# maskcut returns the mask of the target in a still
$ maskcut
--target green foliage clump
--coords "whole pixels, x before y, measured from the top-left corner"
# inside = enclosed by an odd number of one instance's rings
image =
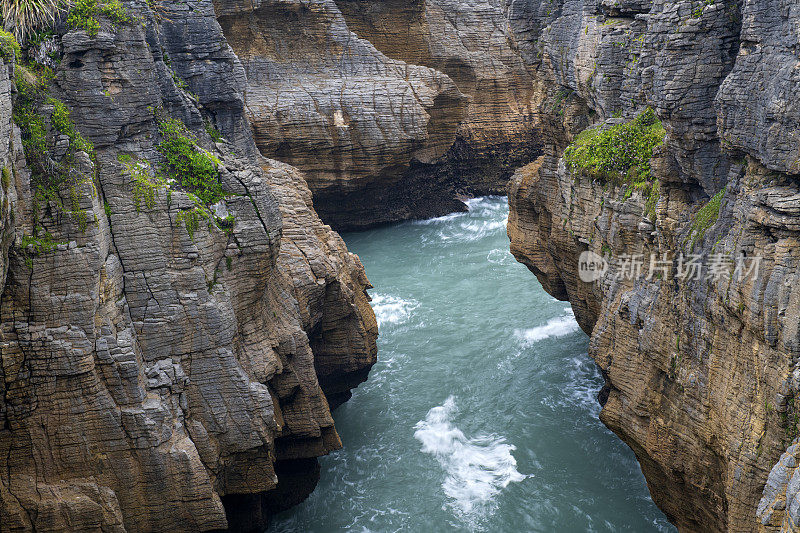
[[[218,143],[223,141],[223,137],[221,133],[210,121],[205,121],[205,127],[206,131],[211,138],[214,142]]]
[[[205,220],[209,229],[212,227],[213,216],[211,214],[196,198],[192,198],[195,202],[195,206],[189,209],[182,210],[177,214],[176,221],[177,224],[184,224],[190,239],[194,240],[194,234],[199,227],[201,220]]]
[[[164,180],[155,174],[147,161],[132,161],[129,155],[120,155],[118,158],[124,165],[132,180],[132,184],[134,204],[138,213],[143,205],[148,209],[154,209],[159,189],[166,186]]]
[[[21,241],[20,246],[24,259],[26,265],[29,269],[33,269],[33,257],[39,255],[51,252],[55,249],[57,245],[66,243],[55,241],[52,235],[39,226],[35,226],[33,235],[23,235]]]
[[[0,30],[0,56],[5,62],[14,63],[21,58],[21,49],[19,44],[14,35],[1,29]]]
[[[630,121],[602,129],[595,128],[583,131],[566,150],[564,156],[565,162],[570,171],[594,178],[613,181],[627,180],[631,184],[651,179],[650,160],[656,147],[662,144],[667,132],[650,107]]]
[[[218,168],[219,160],[213,155],[197,145],[193,136],[180,120],[168,118],[161,118],[158,125],[162,140],[157,146],[157,150],[164,158],[162,168],[168,177],[173,178],[185,189],[197,196],[204,204],[210,205],[220,201],[224,196]]]
[[[0,183],[2,185],[2,189],[5,193],[9,189],[11,182],[11,176],[7,167],[3,167],[1,172]]]
[[[11,29],[17,41],[24,42],[29,35],[36,30],[52,25],[63,8],[61,0],[0,0],[0,10],[3,16],[4,26]]]
[[[691,227],[689,234],[691,237],[691,247],[693,248],[695,244],[703,239],[705,232],[715,224],[719,216],[721,206],[721,202],[725,192],[724,187],[708,201],[697,213]]]
[[[22,65],[15,67],[15,82],[18,94],[13,107],[13,119],[21,131],[23,148],[31,173],[31,179],[34,190],[34,219],[38,222],[39,206],[52,202],[60,203],[58,192],[62,186],[69,184],[72,198],[71,207],[64,210],[77,219],[80,228],[84,231],[88,223],[88,215],[79,208],[76,187],[87,182],[93,185],[92,176],[84,176],[77,170],[75,154],[80,151],[86,152],[94,162],[95,154],[93,146],[78,131],[70,117],[69,109],[60,101],[47,95],[47,90],[53,72],[48,69],[39,69],[38,76]],[[53,129],[68,137],[70,142],[66,155],[58,163],[50,158],[48,150],[46,105],[52,106],[49,119]]]
[[[51,115],[51,123],[56,130],[70,138],[70,145],[74,150],[86,152],[94,161],[95,157],[94,146],[89,142],[78,132],[74,123],[70,117],[70,111],[63,102],[51,97],[48,102],[54,109]]]
[[[87,32],[89,36],[94,37],[98,34],[100,27],[99,17],[103,16],[110,20],[114,29],[119,25],[132,22],[133,18],[129,15],[122,4],[119,0],[110,0],[106,2],[95,0],[75,0],[69,14],[67,21],[67,25],[73,29],[81,29]]]

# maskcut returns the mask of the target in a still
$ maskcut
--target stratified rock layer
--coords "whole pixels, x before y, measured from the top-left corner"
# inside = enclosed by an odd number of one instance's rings
[[[3,530],[195,531],[263,528],[270,514],[300,501],[314,488],[318,474],[315,458],[341,446],[325,395],[338,405],[365,376],[375,361],[377,328],[365,291],[369,285],[357,256],[348,253],[342,240],[316,217],[304,179],[297,169],[258,156],[244,111],[244,70],[224,39],[210,1],[170,4],[167,16],[158,17],[141,5],[127,5],[141,20],[111,28],[106,20],[95,38],[82,31],[64,31],[53,40],[60,58],[50,92],[70,107],[72,120],[96,148],[96,163],[78,150],[74,164],[88,180],[56,190],[54,197],[35,200],[18,130],[11,122],[11,85],[7,66],[0,65],[0,166],[13,168],[11,183],[3,186],[0,225],[2,295],[0,299],[0,453],[6,467],[0,470],[0,514]],[[119,155],[157,168],[160,157],[155,148],[159,115],[183,120],[205,149],[217,156],[226,197],[216,210],[233,215],[232,228],[201,220],[193,231],[188,228],[194,201],[178,186],[157,186],[152,204],[136,199],[132,175]],[[70,139],[48,129],[48,155],[62,157]],[[55,248],[24,247],[23,237],[50,233]],[[214,143],[210,134],[216,126],[227,140]]]
[[[226,36],[247,71],[246,104],[261,154],[292,164],[304,171],[323,219],[338,228],[362,227],[402,219],[435,215],[465,208],[456,198],[458,193],[501,192],[512,170],[538,155],[532,119],[534,84],[521,58],[512,48],[511,37],[499,2],[469,1],[372,2],[357,0],[314,0],[307,2],[264,0],[256,3],[216,2],[217,14]]]
[[[798,433],[800,310],[797,243],[800,218],[800,187],[796,178],[799,124],[795,94],[800,93],[796,49],[800,11],[794,1],[745,2],[585,1],[540,2],[531,0],[511,2],[508,14],[523,53],[548,87],[538,117],[547,142],[543,158],[517,172],[509,188],[510,213],[508,230],[513,254],[533,271],[551,295],[571,302],[581,327],[591,334],[590,352],[605,376],[601,419],[636,452],[655,502],[682,531],[796,531],[800,515],[795,444],[780,456]],[[651,163],[659,189],[654,216],[647,210],[645,193],[627,184],[592,179],[569,171],[561,158],[566,147],[588,125],[629,119],[649,105],[663,121],[668,136]],[[759,269],[744,276],[676,276],[680,252],[699,254],[708,269],[717,257],[761,259]],[[611,257],[611,269],[596,283],[584,283],[578,276],[578,257],[586,250]],[[719,193],[722,207],[705,232],[698,231],[698,211]],[[645,264],[641,274],[622,277],[616,260],[642,253]],[[671,253],[671,274],[647,276],[651,254]]]

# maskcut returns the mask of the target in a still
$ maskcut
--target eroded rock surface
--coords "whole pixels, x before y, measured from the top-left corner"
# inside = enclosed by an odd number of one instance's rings
[[[57,187],[49,197],[38,196],[21,149],[20,132],[10,121],[12,95],[8,64],[0,69],[0,166],[13,168],[11,184],[3,186],[1,215],[0,382],[0,513],[3,531],[195,531],[262,528],[271,514],[305,498],[319,477],[315,458],[341,446],[330,412],[366,375],[375,360],[377,327],[365,291],[369,285],[360,262],[315,214],[303,176],[297,169],[259,157],[244,111],[244,70],[223,36],[210,1],[169,4],[167,16],[155,14],[142,4],[126,4],[139,19],[113,28],[104,18],[98,35],[62,30],[53,43],[60,58],[49,93],[66,104],[79,131],[94,144],[95,157],[77,149],[48,123],[52,107],[39,110],[47,120],[47,154],[54,162],[73,153],[69,164],[86,179]],[[186,190],[174,182],[141,189],[130,168],[158,168],[158,123],[166,118],[182,120],[199,146],[217,158],[226,198],[203,216]]]
[[[532,114],[536,93],[532,79],[514,46],[500,1],[408,1],[315,0],[308,2],[265,0],[255,3],[217,1],[217,13],[225,34],[247,71],[247,106],[259,149],[266,156],[292,164],[304,171],[323,219],[338,228],[360,227],[409,218],[437,215],[465,208],[456,198],[458,193],[477,194],[502,191],[513,168],[532,160],[538,153]]]
[[[626,2],[585,1],[510,1],[509,18],[527,58],[548,86],[538,117],[546,137],[544,157],[517,172],[509,188],[511,251],[535,273],[549,293],[571,302],[582,328],[591,334],[590,352],[606,378],[601,419],[635,451],[655,502],[682,531],[795,531],[798,521],[796,445],[787,448],[798,433],[798,353],[800,337],[800,295],[798,288],[798,157],[796,97],[800,89],[796,48],[799,13],[796,2]],[[654,212],[649,212],[647,193],[624,182],[591,178],[570,171],[561,156],[579,132],[591,125],[629,120],[649,105],[662,120],[668,135],[652,160],[652,174],[659,184]],[[678,277],[678,254],[700,254],[706,267],[720,255],[732,259],[761,257],[759,270],[744,276]],[[647,276],[648,264],[639,275],[624,277],[613,260],[641,253],[646,261],[670,252],[670,275]],[[578,276],[578,256],[588,250],[611,258],[611,268],[599,282],[586,284]],[[698,230],[700,211],[716,194],[722,205],[705,232]]]

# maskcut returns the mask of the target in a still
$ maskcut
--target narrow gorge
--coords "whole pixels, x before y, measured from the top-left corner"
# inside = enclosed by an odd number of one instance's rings
[[[480,380],[513,379],[501,368],[510,345],[477,346],[469,365],[479,379],[452,398],[432,396],[406,415],[419,421],[404,438],[451,470],[428,439],[432,426],[450,431],[459,402],[491,419],[520,421],[530,413],[499,414],[517,398],[535,404],[532,392],[580,420],[597,413],[577,396],[563,399],[545,386],[569,390],[556,371],[579,350],[595,361],[600,374],[580,365],[570,376],[599,387],[600,420],[635,453],[654,503],[680,531],[800,531],[800,404],[800,309],[798,237],[800,210],[800,0],[225,0],[76,0],[60,8],[49,27],[22,35],[3,1],[5,31],[0,32],[0,463],[0,531],[215,531],[314,530],[306,521],[330,515],[319,490],[297,515],[273,517],[307,499],[321,476],[318,458],[343,447],[331,412],[348,400],[379,359],[377,313],[397,272],[381,268],[414,256],[414,268],[438,270],[440,277],[407,276],[407,282],[482,279],[476,298],[496,287],[492,319],[547,309],[530,320],[575,319],[590,341],[567,336],[563,353],[549,343],[543,380],[487,397]],[[466,199],[507,193],[510,252],[533,273],[472,269],[471,262],[509,258],[492,245],[478,260],[464,244],[497,235],[497,199]],[[383,380],[461,371],[466,367],[423,358],[431,343],[414,344],[407,330],[387,330],[384,351],[406,342],[426,364],[402,375],[380,368],[363,397],[388,394]],[[535,494],[515,467],[495,481],[545,516],[569,495]],[[628,464],[595,426],[563,431],[595,445],[584,460]],[[438,313],[412,323],[421,330],[448,316],[433,332],[472,331],[443,297],[429,299]],[[563,520],[527,524],[510,510],[505,521],[445,522],[455,529],[569,528]],[[636,517],[619,511],[617,528],[668,527],[646,498],[636,503]],[[375,292],[360,259],[337,233],[442,216],[415,234],[414,224],[344,235],[378,272]],[[574,524],[613,530],[614,501],[591,516],[589,503]],[[704,265],[725,260],[710,276],[681,276],[683,253]],[[482,434],[455,446],[490,446],[509,462],[510,444]],[[531,427],[558,434],[551,419],[515,429],[514,446],[533,439]],[[634,483],[637,475],[610,469],[583,474],[617,480],[601,490]],[[433,263],[413,255],[440,236],[448,252]],[[336,424],[371,423],[356,404],[343,407]],[[465,242],[435,225],[467,216]],[[484,322],[509,337],[526,328],[510,319]],[[603,269],[587,282],[580,267],[587,256],[603,262]],[[349,497],[351,512],[367,513],[353,493]],[[382,462],[398,462],[402,453],[392,447]],[[734,273],[733,263],[745,261],[756,268]],[[525,344],[519,358],[539,357]],[[397,381],[418,398],[418,385]],[[533,454],[519,464],[538,468]],[[623,259],[643,259],[635,271]],[[388,420],[409,406],[395,404]]]

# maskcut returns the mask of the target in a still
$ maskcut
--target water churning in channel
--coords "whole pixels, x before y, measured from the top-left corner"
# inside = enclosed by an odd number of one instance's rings
[[[374,287],[372,304],[380,324],[379,359],[369,378],[334,415],[345,448],[322,459],[322,480],[308,501],[276,518],[270,531],[293,532],[371,531],[376,532],[674,531],[652,501],[632,452],[599,422],[596,395],[603,381],[586,354],[588,342],[567,305],[547,295],[530,272],[510,256],[505,229],[508,212],[505,197],[472,199],[469,212],[344,235],[350,250],[360,255]]]

